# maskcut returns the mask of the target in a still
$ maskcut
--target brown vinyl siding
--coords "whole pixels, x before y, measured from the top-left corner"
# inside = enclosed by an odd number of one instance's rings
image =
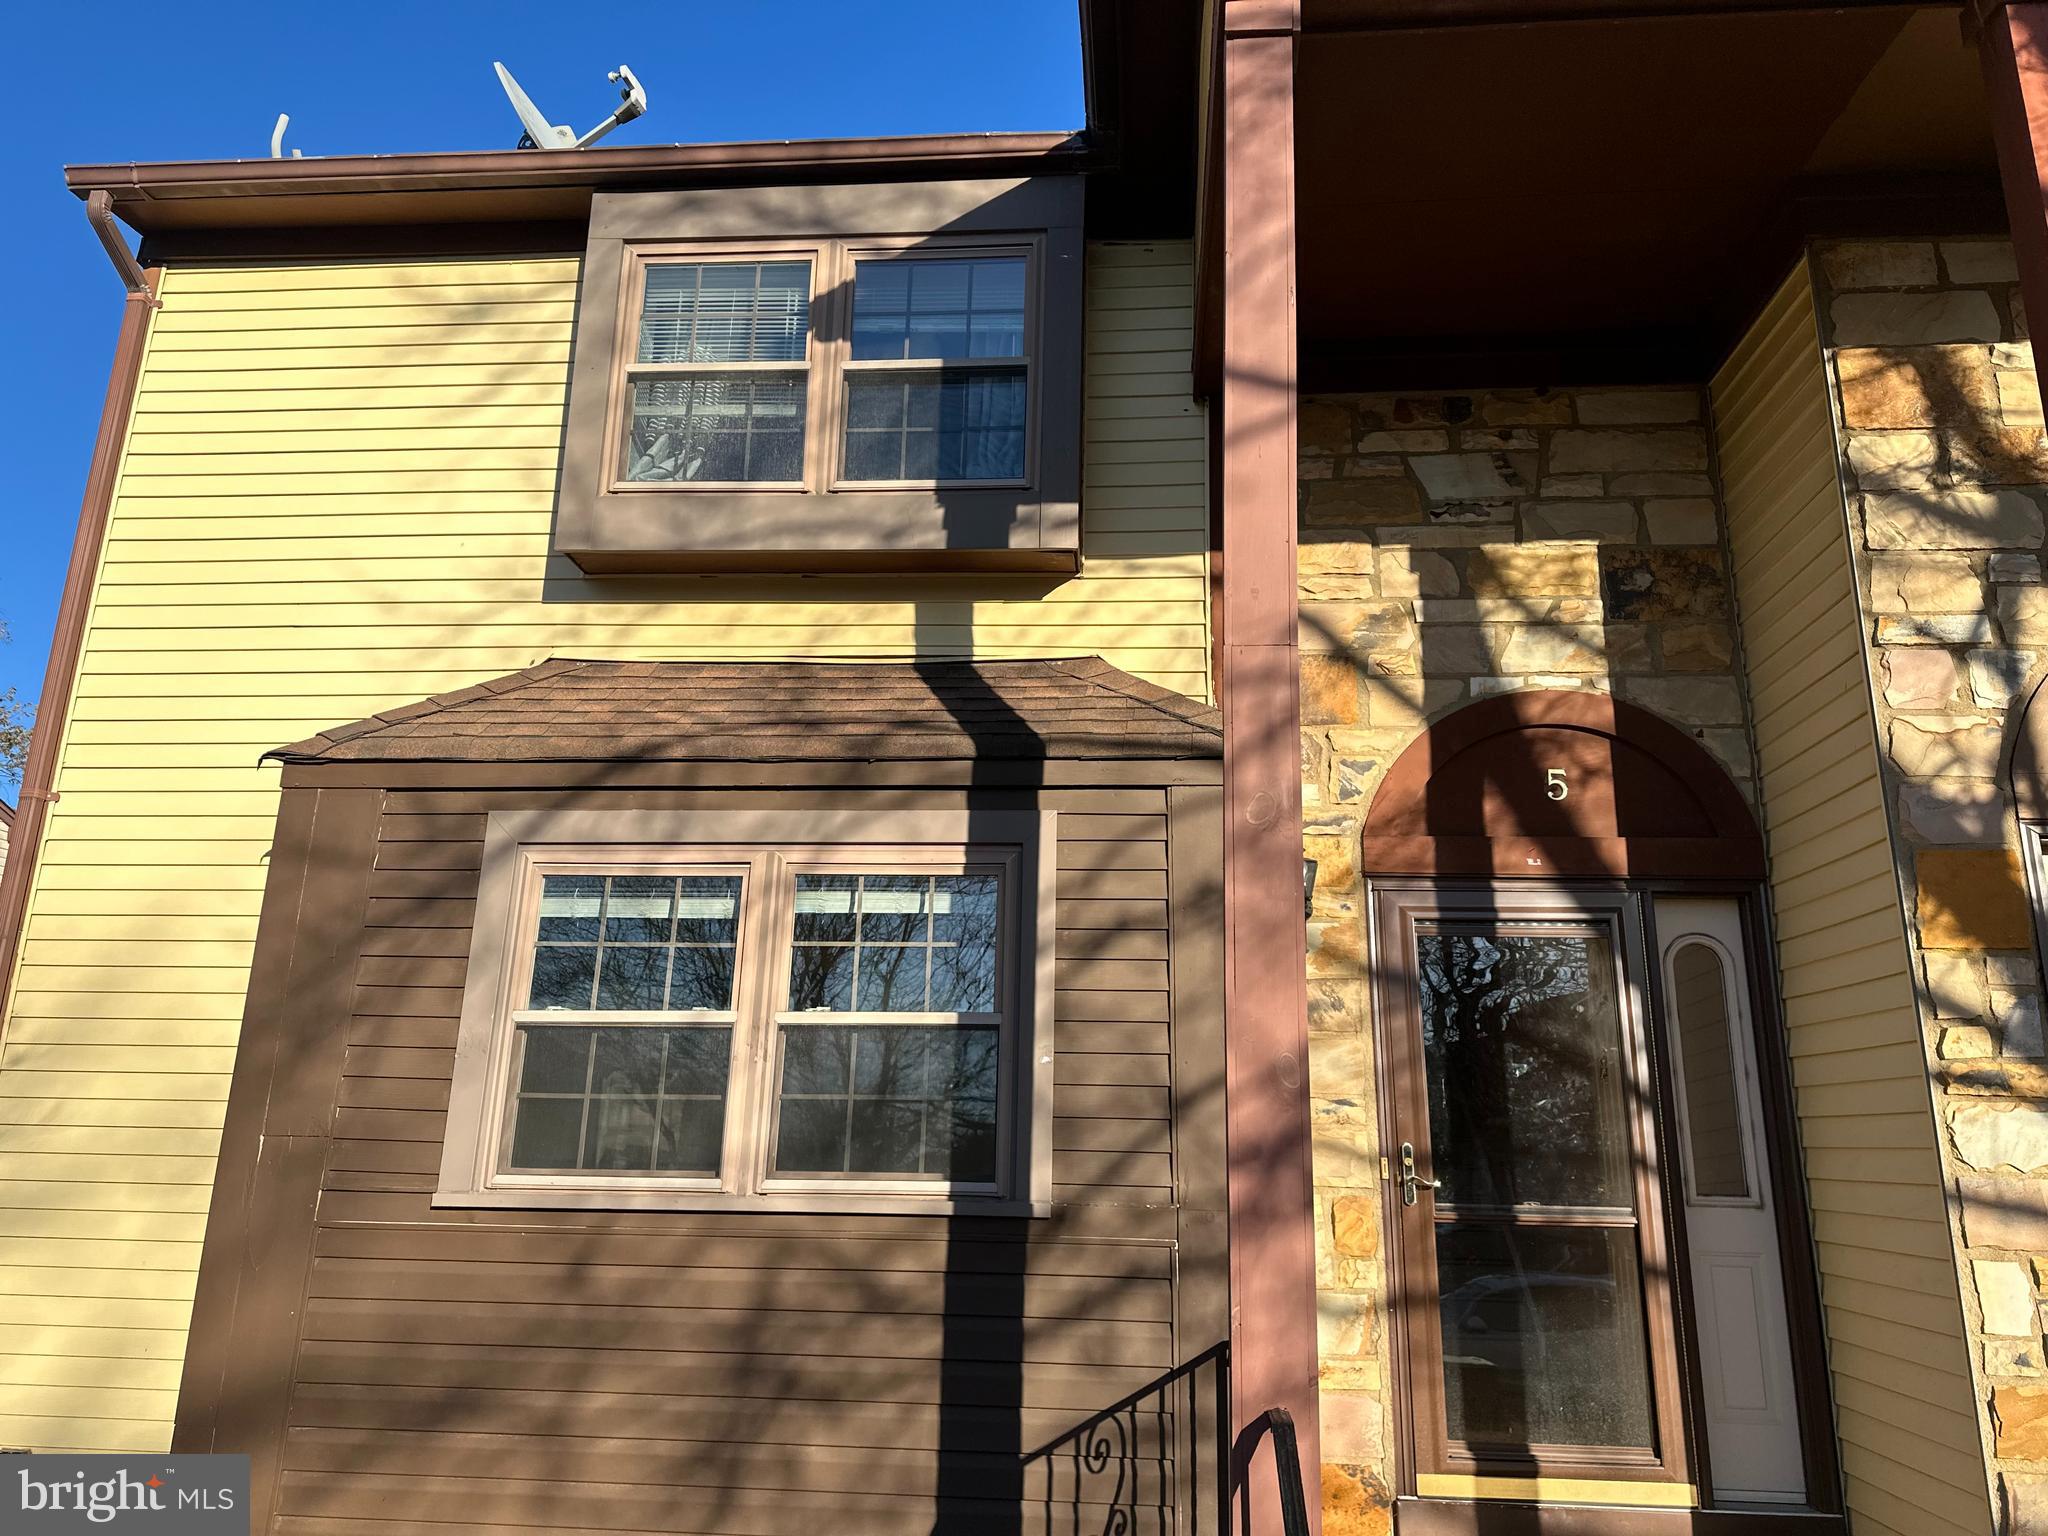
[[[1223,1337],[1221,1250],[1204,1232],[1183,1249],[1184,1200],[1211,1205],[1222,1179],[1213,1092],[1176,1104],[1176,1083],[1219,1072],[1221,1041],[1175,1038],[1176,991],[1216,988],[1205,897],[1169,898],[1169,832],[1216,809],[1212,791],[1137,787],[1029,792],[932,790],[919,801],[935,809],[1026,806],[1058,811],[1054,1215],[1048,1219],[435,1210],[432,1205],[488,810],[560,803],[560,794],[530,791],[287,789],[278,857],[293,858],[293,825],[339,794],[377,800],[373,860],[357,911],[328,934],[267,911],[249,1020],[337,980],[314,963],[278,997],[263,990],[262,968],[278,946],[331,954],[348,986],[324,1094],[319,1166],[301,1208],[266,1144],[251,1205],[284,1213],[262,1242],[273,1289],[253,1301],[219,1295],[245,1254],[234,1211],[214,1213],[177,1444],[256,1450],[256,1505],[274,1485],[278,1531],[339,1536],[375,1519],[380,1536],[545,1524],[580,1529],[785,1533],[1008,1529],[1098,1531],[1122,1508],[1139,1532],[1175,1530],[1200,1475],[1160,1398],[1119,1419],[1110,1466],[1090,1474],[1062,1436]],[[901,805],[901,794],[638,792],[617,795],[635,808]],[[258,1378],[266,1351],[290,1378],[289,1401],[250,1409],[236,1383]],[[231,1106],[260,1118],[261,1058],[244,1049]],[[232,1111],[222,1179],[249,1178]],[[1186,1163],[1177,1113],[1208,1155]]]
[[[1808,278],[1803,267],[1790,278],[1712,385],[1742,643],[1748,661],[1782,994],[1829,1349],[1847,1505],[1854,1529],[1872,1536],[1984,1532],[1991,1528],[1935,1130],[1879,771],[1859,607],[1836,468],[1833,427]]]

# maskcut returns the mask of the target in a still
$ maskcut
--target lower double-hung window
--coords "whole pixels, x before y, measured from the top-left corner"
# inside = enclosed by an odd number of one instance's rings
[[[845,1200],[1028,1199],[1037,1040],[1037,849],[1019,845],[702,847],[504,846],[479,911],[482,924],[500,886],[502,960],[473,956],[441,1191],[445,1203],[834,1204]]]

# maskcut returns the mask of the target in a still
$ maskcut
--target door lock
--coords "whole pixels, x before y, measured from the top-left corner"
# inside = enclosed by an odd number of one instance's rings
[[[1401,1198],[1404,1206],[1412,1207],[1417,1204],[1418,1190],[1425,1187],[1433,1191],[1441,1189],[1442,1185],[1440,1179],[1423,1177],[1416,1172],[1414,1145],[1405,1141],[1400,1148],[1401,1180]]]

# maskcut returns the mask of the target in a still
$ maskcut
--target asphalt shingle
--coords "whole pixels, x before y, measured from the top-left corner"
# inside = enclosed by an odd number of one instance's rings
[[[1220,716],[1210,707],[1122,672],[1098,658],[1056,660],[827,663],[557,660],[342,726],[265,754],[286,762],[887,761],[953,759],[1172,759],[1221,757]]]

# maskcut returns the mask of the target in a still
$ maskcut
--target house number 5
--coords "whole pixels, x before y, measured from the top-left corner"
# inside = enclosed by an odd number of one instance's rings
[[[1553,801],[1561,801],[1567,798],[1569,790],[1565,769],[1560,768],[1547,769],[1546,782],[1546,797]]]

